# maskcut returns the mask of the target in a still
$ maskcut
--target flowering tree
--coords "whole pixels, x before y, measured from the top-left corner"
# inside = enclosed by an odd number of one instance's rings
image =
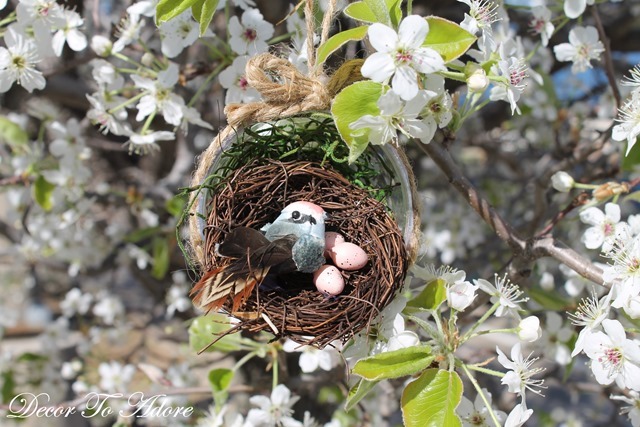
[[[640,426],[640,341],[636,340],[640,307],[640,216],[637,211],[637,139],[640,132],[640,69],[633,35],[640,6],[636,1],[495,2],[490,0],[459,0],[441,8],[416,1],[364,0],[345,4],[335,1],[304,1],[297,4],[251,0],[143,0],[131,4],[40,0],[0,0],[0,343],[0,414],[3,425],[34,417],[81,417],[91,424],[240,426],[463,425],[564,425],[605,421]],[[230,319],[220,313],[203,316],[187,298],[193,279],[179,249],[184,236],[180,223],[187,201],[180,189],[188,180],[194,160],[224,123],[223,106],[258,101],[266,95],[252,86],[245,67],[252,58],[269,51],[284,58],[301,74],[321,79],[346,63],[357,77],[335,94],[328,112],[349,151],[343,162],[355,162],[370,145],[392,144],[403,147],[414,166],[423,211],[421,253],[399,295],[380,314],[377,323],[348,341],[321,350],[263,336],[227,335],[210,346],[213,334],[228,330]]]

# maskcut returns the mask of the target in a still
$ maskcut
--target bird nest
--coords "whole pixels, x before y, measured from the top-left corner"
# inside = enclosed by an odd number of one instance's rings
[[[187,211],[189,219],[189,248],[182,247],[188,262],[205,273],[230,264],[232,260],[220,257],[215,248],[233,228],[243,226],[258,229],[275,220],[286,205],[296,201],[309,201],[322,207],[330,217],[325,221],[326,231],[338,231],[346,240],[359,246],[368,254],[369,260],[363,269],[342,273],[346,285],[341,294],[333,297],[322,294],[314,286],[311,274],[295,273],[278,276],[279,286],[259,286],[234,310],[231,298],[222,308],[239,321],[220,337],[238,331],[270,331],[277,337],[287,337],[299,343],[323,347],[335,340],[344,342],[370,325],[402,286],[408,265],[414,257],[418,242],[419,222],[413,175],[403,153],[390,145],[368,147],[354,162],[349,162],[349,149],[342,139],[332,119],[325,114],[312,114],[262,122],[238,129],[228,126],[212,142],[199,159],[192,187],[184,190],[191,196]]]
[[[369,255],[369,263],[358,271],[342,272],[346,287],[340,295],[328,296],[316,290],[311,274],[293,273],[278,278],[282,283],[275,289],[256,288],[237,311],[232,311],[232,301],[225,302],[224,309],[240,321],[228,333],[240,330],[255,332],[269,330],[277,337],[287,337],[301,344],[309,344],[321,348],[335,340],[344,342],[361,330],[369,326],[384,307],[389,304],[403,284],[408,264],[407,252],[401,231],[385,205],[371,196],[368,191],[353,184],[332,168],[313,162],[296,160],[287,162],[259,159],[236,169],[217,184],[211,194],[206,207],[208,213],[204,234],[205,272],[231,263],[231,259],[218,256],[215,248],[233,228],[243,226],[258,229],[275,219],[287,204],[301,200],[311,201],[327,211],[326,231],[338,231],[347,241],[358,245]]]

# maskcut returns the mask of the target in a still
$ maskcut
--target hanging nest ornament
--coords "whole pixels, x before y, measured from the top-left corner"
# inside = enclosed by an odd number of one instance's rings
[[[355,271],[341,271],[345,286],[339,295],[328,295],[315,289],[312,274],[295,272],[264,278],[246,294],[232,294],[220,304],[222,310],[239,320],[227,333],[239,331],[269,331],[279,338],[290,338],[296,342],[321,348],[336,340],[344,342],[370,325],[403,285],[407,269],[416,254],[419,227],[413,177],[403,152],[390,145],[369,147],[353,164],[347,164],[348,150],[332,120],[326,113],[308,113],[304,97],[291,105],[280,106],[281,101],[269,103],[269,92],[259,89],[267,103],[237,106],[228,111],[230,125],[219,134],[201,157],[192,185],[198,190],[190,203],[190,239],[191,257],[203,273],[222,270],[235,260],[220,256],[216,248],[235,228],[244,227],[259,230],[276,219],[285,206],[297,201],[308,201],[320,206],[328,215],[325,224],[326,230],[340,233],[346,241],[359,246],[369,257],[365,266]],[[266,75],[264,61],[279,60],[262,54],[249,63],[262,62],[261,76]],[[316,110],[326,110],[328,101],[314,92]],[[194,288],[195,302],[209,284],[202,280]],[[262,113],[277,104],[280,112]],[[301,82],[302,76],[280,80]],[[256,82],[252,82],[248,65],[247,78],[255,88]],[[294,117],[276,118],[300,113]],[[278,69],[281,78],[285,71]]]

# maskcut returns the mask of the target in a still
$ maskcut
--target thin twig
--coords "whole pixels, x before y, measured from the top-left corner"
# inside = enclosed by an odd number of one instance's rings
[[[592,14],[594,18],[599,37],[603,44],[605,49],[603,55],[604,59],[605,71],[615,99],[617,108],[622,107],[622,98],[616,81],[611,52],[610,42],[605,32],[597,6],[593,5],[591,8]]]

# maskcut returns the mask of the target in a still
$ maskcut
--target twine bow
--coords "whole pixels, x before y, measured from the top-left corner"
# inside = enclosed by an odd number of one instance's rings
[[[262,95],[263,101],[244,104],[230,104],[225,108],[228,124],[234,127],[239,127],[249,123],[262,122],[295,115],[305,111],[319,111],[326,110],[330,105],[332,97],[327,88],[318,78],[306,76],[296,69],[294,65],[285,59],[270,54],[264,53],[250,59],[247,64],[245,76],[248,84],[255,89]]]

